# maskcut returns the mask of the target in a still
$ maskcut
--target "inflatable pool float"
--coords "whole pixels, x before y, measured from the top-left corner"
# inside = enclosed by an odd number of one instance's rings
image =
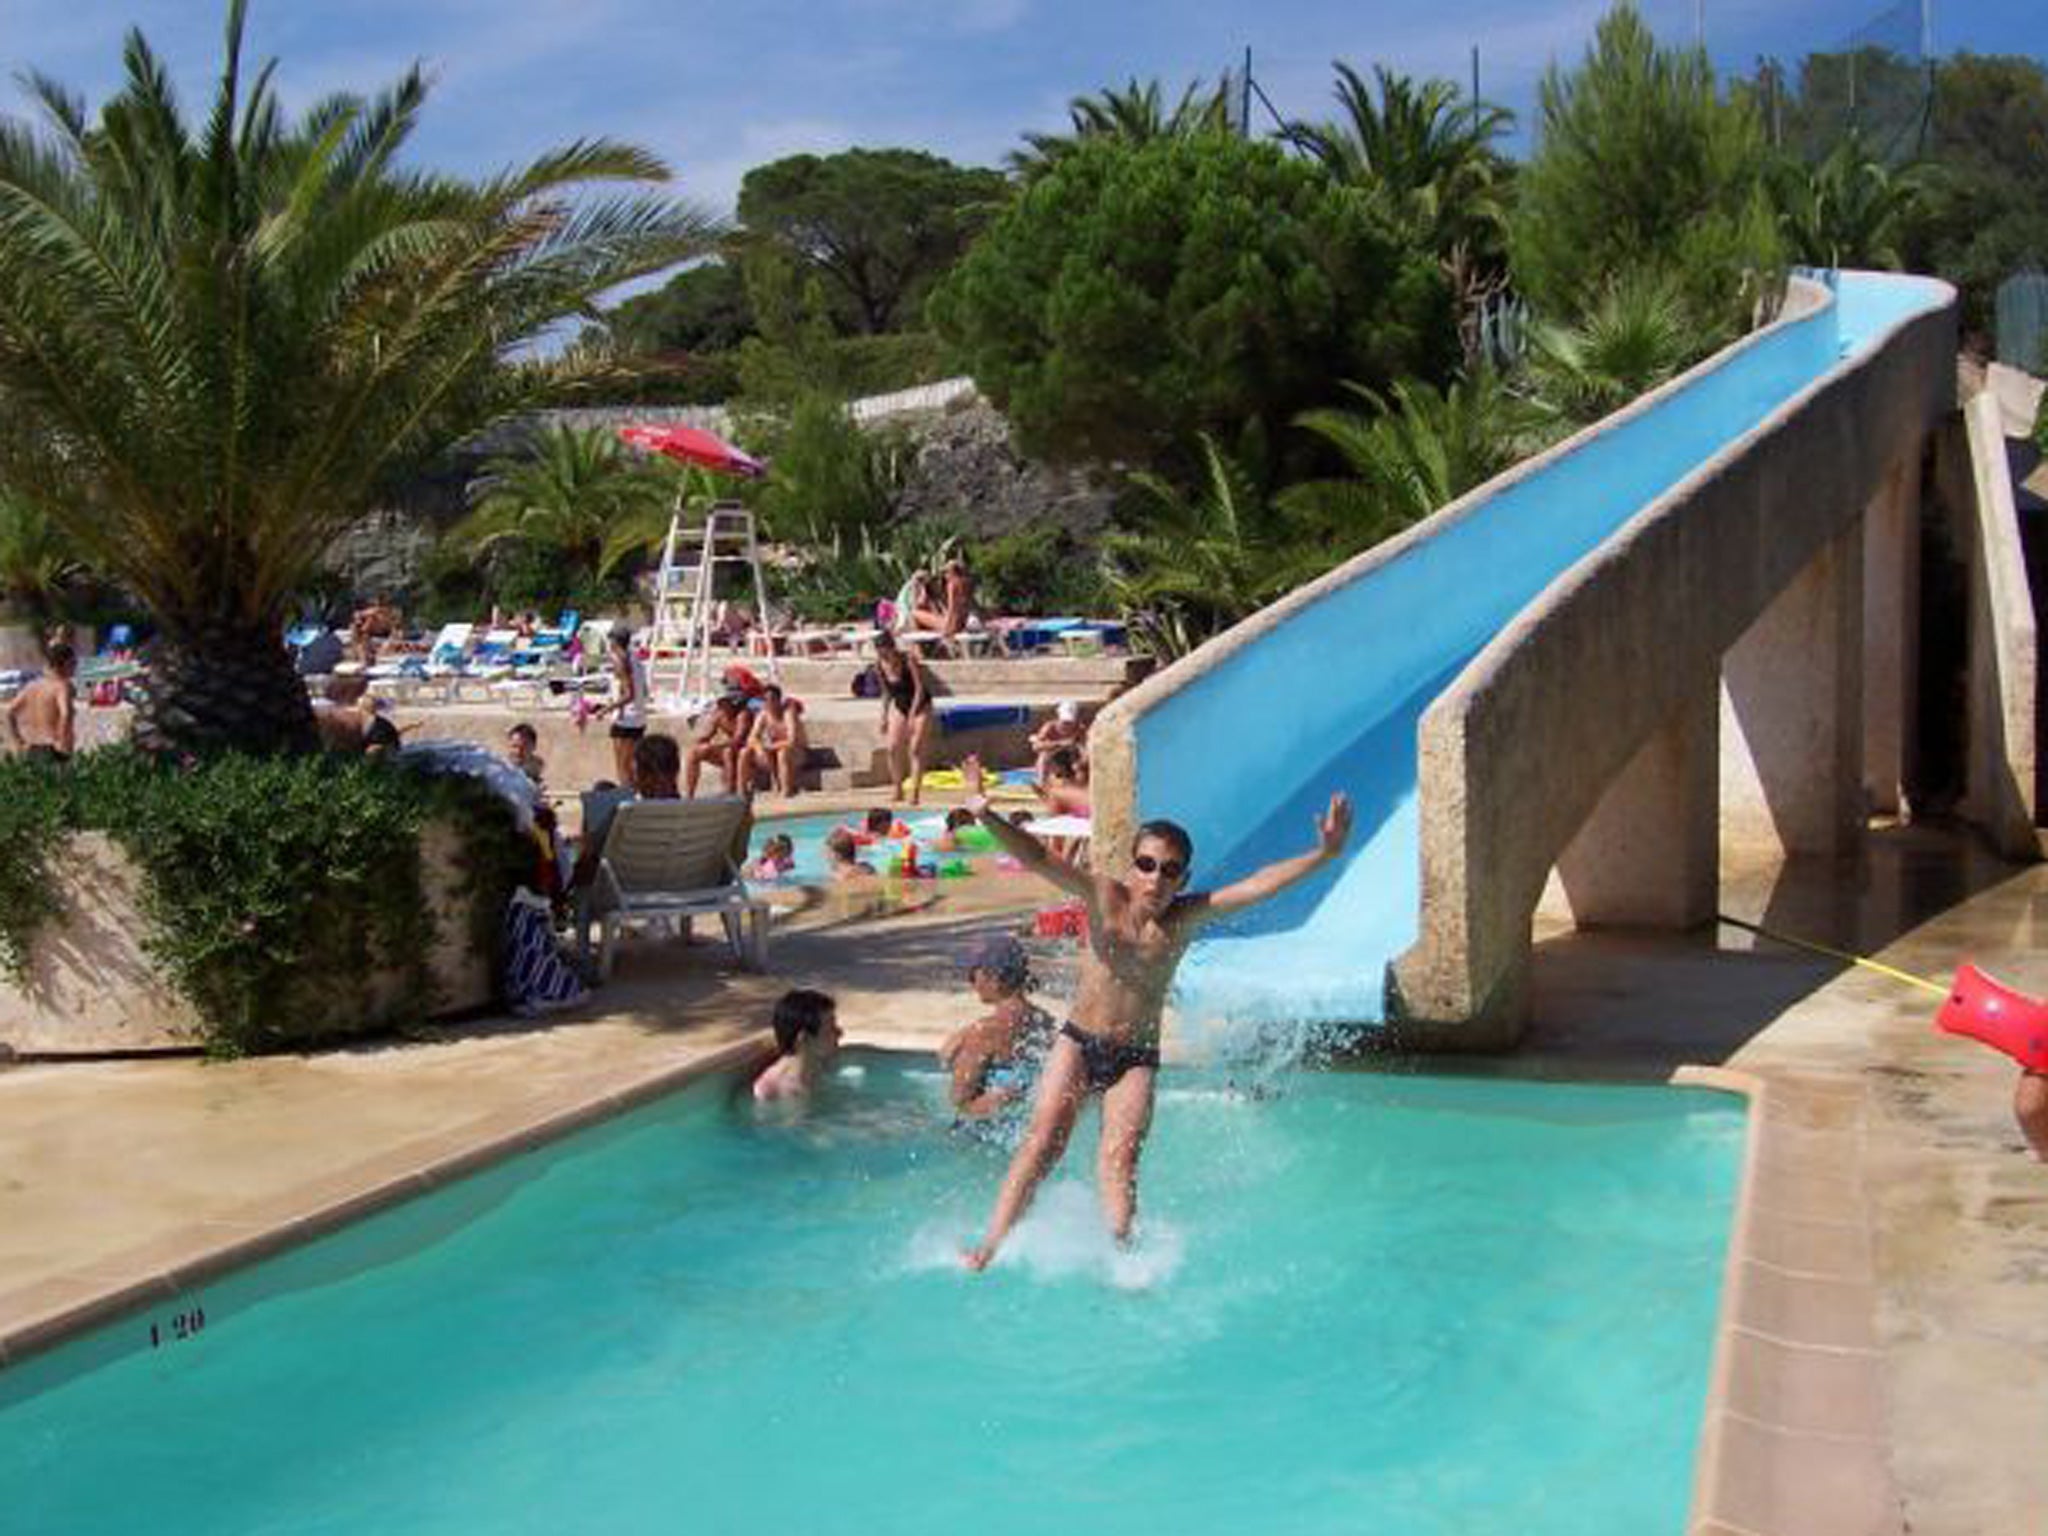
[[[2031,1072],[2048,1073],[2048,1003],[2015,991],[1981,972],[1971,963],[1960,965],[1948,994],[1935,1019],[1942,1031],[1974,1039],[2003,1052]]]

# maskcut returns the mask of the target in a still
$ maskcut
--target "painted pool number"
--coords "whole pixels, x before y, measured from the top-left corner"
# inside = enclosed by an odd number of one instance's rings
[[[197,1337],[206,1327],[206,1316],[203,1307],[196,1306],[189,1310],[172,1314],[167,1320],[151,1322],[149,1330],[151,1348],[159,1348],[165,1344],[187,1341]]]

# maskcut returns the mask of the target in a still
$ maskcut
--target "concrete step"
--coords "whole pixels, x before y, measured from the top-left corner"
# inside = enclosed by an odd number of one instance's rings
[[[930,660],[923,665],[939,696],[973,696],[1019,701],[1073,699],[1100,702],[1112,698],[1142,679],[1151,670],[1152,658],[1119,655],[1081,658],[1054,657],[1023,660]],[[783,686],[806,700],[852,696],[853,679],[870,663],[849,658],[780,658],[776,662]],[[766,676],[766,659],[734,655],[732,660]]]

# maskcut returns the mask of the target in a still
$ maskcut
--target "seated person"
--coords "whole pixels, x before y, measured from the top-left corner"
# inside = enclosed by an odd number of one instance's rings
[[[672,800],[681,798],[678,786],[681,753],[675,739],[665,733],[651,732],[634,741],[630,791],[601,798],[594,793],[586,803],[593,807],[586,815],[580,850],[571,879],[571,886],[587,886],[595,876],[605,837],[618,806],[636,799]]]
[[[357,707],[363,718],[362,731],[362,750],[367,757],[395,754],[402,744],[402,732],[389,717],[391,707],[388,700],[366,693],[359,699]]]
[[[836,882],[875,874],[874,866],[858,858],[858,846],[851,831],[840,826],[827,835],[824,844],[829,878]]]
[[[941,853],[956,853],[962,848],[957,836],[961,830],[976,825],[976,817],[964,807],[955,806],[946,813],[944,828],[935,841],[934,848]]]
[[[750,792],[759,778],[765,777],[772,788],[786,797],[798,794],[798,774],[808,754],[802,702],[787,697],[778,685],[769,685],[763,690],[748,744],[742,755],[741,783]]]
[[[768,838],[763,845],[760,853],[746,871],[750,878],[769,880],[781,879],[793,869],[795,858],[793,838],[785,834],[775,834]]]
[[[974,621],[973,611],[974,581],[966,559],[963,553],[948,561],[942,572],[942,621],[940,628],[943,637],[949,644]]]
[[[704,763],[716,762],[726,793],[738,793],[742,786],[739,764],[754,724],[753,714],[747,709],[744,694],[729,692],[718,698],[688,754],[685,781],[685,796],[695,798]]]
[[[942,601],[933,590],[933,580],[925,571],[920,570],[913,573],[904,589],[901,619],[903,627],[923,631],[937,631],[943,629],[945,614]]]
[[[538,788],[543,782],[544,764],[537,752],[537,730],[529,722],[520,721],[509,728],[506,735],[506,753],[508,761],[522,772]]]
[[[984,1121],[1027,1103],[1032,1082],[1055,1034],[1053,1016],[1029,1001],[1031,979],[1026,955],[1015,937],[991,934],[969,956],[966,979],[988,1012],[945,1039],[937,1053],[951,1074],[950,1098],[961,1121]]]
[[[837,1022],[835,1001],[829,994],[807,989],[795,989],[784,994],[777,1002],[771,1019],[778,1056],[753,1079],[752,1094],[756,1102],[803,1102],[813,1095],[838,1051],[841,1035]]]
[[[763,699],[773,685],[767,684],[748,667],[735,663],[724,668],[721,674],[721,685],[724,692],[739,694],[750,706],[756,701]]]
[[[1034,769],[1041,781],[1045,777],[1049,759],[1055,750],[1068,746],[1085,753],[1086,731],[1079,718],[1079,706],[1072,700],[1058,703],[1054,716],[1030,736],[1028,744],[1036,755]]]

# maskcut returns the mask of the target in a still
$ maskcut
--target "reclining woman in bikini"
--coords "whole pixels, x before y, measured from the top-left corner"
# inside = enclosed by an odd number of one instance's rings
[[[1130,870],[1120,878],[1080,871],[1052,857],[1040,840],[989,811],[979,759],[968,757],[963,765],[970,806],[1001,847],[1030,869],[1088,903],[1089,933],[1070,1021],[1062,1025],[1044,1065],[1028,1131],[1010,1165],[982,1242],[963,1256],[969,1270],[985,1270],[1062,1154],[1081,1109],[1091,1094],[1103,1095],[1097,1186],[1106,1221],[1118,1242],[1127,1241],[1136,1214],[1138,1161],[1152,1114],[1163,1004],[1186,946],[1205,923],[1276,895],[1340,855],[1350,831],[1352,812],[1348,796],[1334,793],[1316,827],[1316,846],[1209,893],[1184,891],[1193,845],[1188,833],[1173,821],[1147,821],[1134,838]]]

